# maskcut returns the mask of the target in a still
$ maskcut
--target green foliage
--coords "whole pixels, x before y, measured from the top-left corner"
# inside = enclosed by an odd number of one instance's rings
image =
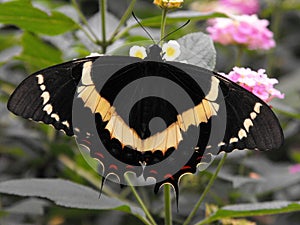
[[[54,11],[52,11],[50,15],[43,11],[32,6],[31,1],[27,0],[17,0],[13,1],[7,2],[0,4],[0,23],[17,26],[23,29],[31,32],[44,34],[51,35],[56,35],[78,28],[78,25],[71,19],[67,16],[61,13]]]
[[[62,62],[61,55],[62,57],[62,52],[60,51],[56,48],[48,44],[43,41],[38,37],[35,35],[25,32],[22,37],[22,43],[23,49],[22,53],[18,56],[16,56],[16,59],[22,60],[22,61],[27,63],[31,66],[30,69],[32,71],[38,70],[42,68],[48,67]]]

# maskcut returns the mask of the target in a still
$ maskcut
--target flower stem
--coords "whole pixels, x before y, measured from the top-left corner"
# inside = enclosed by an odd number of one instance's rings
[[[90,26],[87,20],[81,11],[79,6],[76,0],[72,0],[73,7],[74,7],[80,18],[83,23],[86,27],[88,31],[88,32],[79,24],[78,24],[80,29],[84,32],[91,41],[96,44],[101,42],[97,37],[97,36],[93,31],[93,30]]]
[[[102,53],[105,54],[106,52],[107,47],[106,34],[106,25],[105,21],[106,17],[106,0],[99,0],[99,4],[101,16],[102,37]]]
[[[161,40],[164,38],[165,34],[165,30],[167,15],[168,9],[166,8],[165,7],[162,11],[161,27],[161,37],[160,35]]]
[[[143,201],[137,192],[130,179],[128,176],[128,174],[125,174],[124,176],[130,188],[136,199],[139,203],[144,212],[148,218],[152,225],[157,225],[157,224],[153,218],[151,214]]]
[[[270,26],[274,36],[274,40],[278,40],[279,33],[281,32],[280,27],[282,20],[282,9],[283,1],[274,1],[273,11],[271,16],[272,22]],[[274,67],[276,67],[276,57],[275,50],[274,48],[270,50],[269,51],[267,57],[267,73],[272,75],[274,71]]]
[[[165,213],[165,225],[172,225],[172,216],[171,203],[170,186],[169,184],[165,184],[164,187],[164,195]],[[160,38],[161,40],[164,38],[165,34],[165,29],[167,16],[167,12],[168,12],[167,8],[164,8],[162,11],[161,28],[161,34]]]
[[[237,55],[235,63],[235,66],[241,67],[242,63],[243,50],[244,50],[242,46],[240,45],[238,45],[237,48]]]
[[[130,4],[127,8],[125,12],[120,20],[120,21],[116,29],[115,29],[108,42],[113,41],[116,36],[119,32],[121,28],[124,24],[131,14],[133,10],[135,4],[137,0],[132,0]]]
[[[217,177],[217,176],[225,161],[227,156],[227,152],[226,154],[225,152],[222,158],[219,163],[215,172],[212,176],[204,191],[203,192],[198,201],[195,205],[193,209],[183,224],[184,225],[188,225],[197,212],[204,199],[214,182]]]
[[[165,212],[165,225],[172,225],[172,217],[171,200],[170,189],[171,189],[169,184],[165,184],[164,187],[164,196]]]

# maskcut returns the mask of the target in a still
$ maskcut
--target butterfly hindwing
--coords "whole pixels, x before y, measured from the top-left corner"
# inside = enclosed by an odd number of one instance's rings
[[[214,75],[219,79],[221,88],[225,99],[227,115],[227,125],[224,140],[224,144],[220,149],[224,151],[229,152],[235,149],[254,149],[267,150],[279,148],[283,141],[283,133],[277,118],[269,106],[263,101],[245,89],[222,76],[218,74]]]
[[[283,142],[283,135],[281,127],[277,118],[269,106],[262,100],[247,90],[219,74],[196,66],[174,62],[169,63],[183,69],[186,72],[190,74],[200,76],[201,87],[210,86],[211,91],[217,95],[219,105],[223,100],[226,108],[226,115],[217,114],[215,119],[226,120],[226,127],[223,141],[221,139],[218,147],[221,147],[220,151],[232,152],[235,149],[254,149],[267,150],[279,148]],[[203,144],[200,139],[200,145]],[[222,116],[225,118],[217,118]]]
[[[99,57],[92,57],[88,58],[79,59],[53,66],[39,71],[26,78],[17,88],[11,96],[8,102],[8,109],[15,114],[36,121],[41,121],[47,124],[52,124],[56,129],[65,131],[67,135],[73,135],[72,118],[72,105],[75,92],[82,75],[83,65],[86,62],[95,60]]]

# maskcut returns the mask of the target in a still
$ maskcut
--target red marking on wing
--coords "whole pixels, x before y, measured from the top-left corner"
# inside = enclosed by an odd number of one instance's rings
[[[96,155],[103,159],[104,158],[103,154],[97,152],[96,154],[95,152]]]
[[[91,145],[91,142],[85,139],[82,139],[81,141],[89,145]]]
[[[127,164],[126,169],[133,169],[134,167],[130,165],[128,165]]]
[[[166,179],[170,179],[174,180],[174,178],[172,174],[167,174],[163,177]]]
[[[191,169],[191,166],[185,165],[185,166],[180,169],[182,170]]]
[[[109,169],[119,170],[118,169],[118,168],[115,164],[111,164],[109,167]]]
[[[198,156],[196,160],[196,161],[200,160],[204,158],[204,156]]]
[[[155,170],[150,170],[149,173],[156,174],[157,174],[159,173]]]

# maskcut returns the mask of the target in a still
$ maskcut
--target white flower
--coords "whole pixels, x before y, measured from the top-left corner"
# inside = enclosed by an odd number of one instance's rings
[[[133,57],[137,57],[143,59],[147,56],[146,49],[145,47],[141,46],[135,46],[137,45],[133,46],[130,48],[129,55]]]
[[[178,42],[174,40],[171,40],[166,43],[163,44],[162,49],[162,50],[164,54],[163,59],[167,60],[168,61],[172,61],[177,58],[180,54],[180,46]]]

